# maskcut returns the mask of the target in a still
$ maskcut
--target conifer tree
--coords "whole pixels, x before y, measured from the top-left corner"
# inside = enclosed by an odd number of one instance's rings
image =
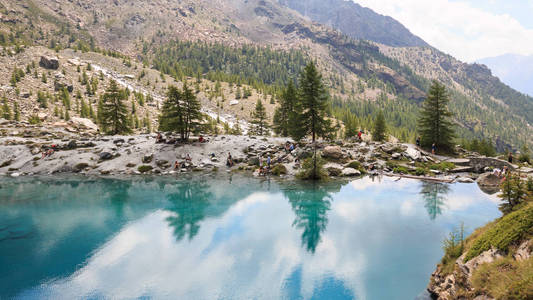
[[[20,121],[21,117],[20,119],[20,110],[19,106],[17,102],[14,102],[13,108],[14,114],[14,120],[16,121]]]
[[[374,123],[374,127],[372,133],[372,137],[374,141],[384,141],[386,137],[386,125],[384,116],[382,111],[380,110],[378,114]]]
[[[299,140],[310,134],[314,143],[317,137],[329,137],[332,131],[331,122],[327,117],[328,100],[329,96],[325,87],[322,81],[322,76],[313,62],[310,62],[305,68],[300,77],[298,98],[299,100],[296,111],[299,116],[298,117],[290,135],[297,140]]]
[[[191,133],[199,129],[203,122],[203,115],[201,112],[201,105],[192,90],[188,86],[186,82],[183,87],[182,96],[183,100],[184,116],[184,129],[182,132],[182,139],[188,140]]]
[[[2,107],[3,114],[3,118],[7,120],[11,120],[12,118],[12,113],[7,101],[7,99],[4,95],[3,100],[3,109]]]
[[[258,99],[256,105],[255,110],[252,114],[252,127],[250,132],[253,136],[254,135],[262,136],[268,133],[268,127],[269,129],[267,118],[266,110],[261,101],[261,100]]]
[[[295,107],[297,104],[298,98],[297,91],[293,83],[289,82],[288,86],[282,93],[280,100],[280,106],[276,109],[273,120],[273,128],[276,134],[283,136],[289,136],[291,129],[295,125],[297,116],[296,117]]]
[[[430,147],[434,142],[438,148],[441,149],[451,150],[453,146],[453,139],[455,138],[455,134],[452,121],[449,119],[452,117],[452,113],[448,110],[447,106],[450,100],[447,92],[445,86],[436,81],[434,81],[428,93],[427,98],[423,104],[420,112],[420,116],[418,124],[418,128],[421,138],[421,143],[423,147]]]
[[[114,80],[111,80],[110,84],[102,98],[102,111],[100,112],[102,125],[106,133],[114,135],[121,134],[126,134],[132,131],[128,125],[128,113],[126,105],[124,103],[125,95],[119,88],[117,84]]]

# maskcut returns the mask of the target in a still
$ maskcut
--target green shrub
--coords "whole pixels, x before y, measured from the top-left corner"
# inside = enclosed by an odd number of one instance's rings
[[[298,178],[304,180],[326,180],[328,177],[328,173],[323,167],[325,163],[320,154],[318,154],[303,161],[302,170],[295,176]]]
[[[145,173],[150,171],[154,168],[152,166],[148,165],[142,165],[138,167],[138,171],[142,173]]]
[[[509,250],[509,246],[520,241],[529,234],[530,234],[533,226],[533,204],[531,203],[526,206],[516,211],[512,212],[490,225],[490,226],[485,232],[475,239],[464,260],[467,261],[479,255],[483,252],[489,250],[493,247],[506,252]]]
[[[402,174],[408,174],[409,172],[408,168],[407,168],[404,166],[398,166],[393,169],[394,174],[395,173]]]
[[[33,125],[36,125],[41,123],[41,122],[40,118],[36,115],[32,115],[28,120],[29,123]]]
[[[426,175],[428,173],[427,169],[419,167],[418,166],[414,172],[415,175],[420,176]]]
[[[278,164],[274,166],[271,171],[272,174],[278,176],[283,174],[284,175],[288,174],[287,173],[287,168],[282,164]]]

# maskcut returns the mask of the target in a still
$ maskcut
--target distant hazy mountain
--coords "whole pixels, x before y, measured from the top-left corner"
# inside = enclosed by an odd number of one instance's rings
[[[505,83],[513,88],[529,95],[533,96],[533,56],[525,56],[514,54],[504,54],[506,55],[482,59],[478,62],[488,66],[493,72],[497,76]]]
[[[279,0],[280,4],[284,5],[317,22],[328,25],[354,38],[368,40],[395,47],[416,46],[428,46],[428,44],[420,38],[411,33],[407,28],[393,18],[381,15],[350,0]]]

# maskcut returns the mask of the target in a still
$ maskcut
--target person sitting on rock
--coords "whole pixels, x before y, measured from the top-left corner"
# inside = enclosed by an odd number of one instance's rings
[[[181,169],[181,164],[177,161],[175,161],[174,165],[174,169],[177,170]]]
[[[295,148],[295,146],[292,142],[290,145],[289,151],[290,150],[291,153]]]
[[[360,130],[357,135],[360,142],[361,140],[362,142],[362,133],[364,133]]]
[[[165,140],[162,135],[162,134],[158,132],[156,138],[156,143],[164,143],[165,141]]]
[[[188,163],[192,163],[192,159],[190,155],[187,153],[185,159],[186,162]]]
[[[298,158],[296,158],[294,162],[295,162],[295,165],[298,169],[300,166],[300,159]]]
[[[200,136],[198,140],[200,144],[201,143],[205,143],[207,141],[202,137],[204,136]]]
[[[233,167],[234,165],[233,159],[232,158],[231,153],[228,153],[228,155],[226,165],[229,167]]]

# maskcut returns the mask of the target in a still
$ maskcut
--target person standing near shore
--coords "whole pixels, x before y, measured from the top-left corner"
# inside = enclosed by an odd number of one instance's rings
[[[431,148],[432,150],[432,154],[435,155],[436,151],[436,143],[433,143]]]
[[[419,147],[421,146],[421,138],[419,135],[416,140],[416,146]]]
[[[509,151],[508,160],[509,163],[513,163],[513,156],[512,151]]]

